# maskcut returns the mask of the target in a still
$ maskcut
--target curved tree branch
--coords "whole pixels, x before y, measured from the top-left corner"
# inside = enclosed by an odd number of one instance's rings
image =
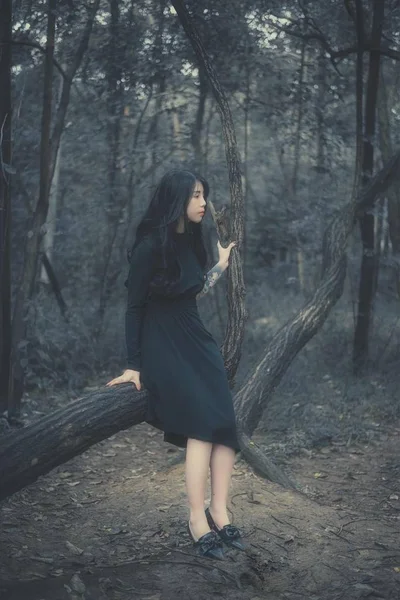
[[[3,41],[2,44],[7,44],[23,46],[30,47],[39,51],[44,54],[46,54],[46,48],[42,46],[38,43],[30,41],[14,40]],[[65,80],[70,81],[70,77],[64,70],[60,64],[54,56],[52,59],[54,65],[60,73]]]
[[[358,45],[353,45],[335,50],[330,44],[326,37],[319,31],[314,31],[304,32],[295,28],[282,26],[272,22],[270,25],[277,30],[302,40],[307,41],[318,41],[333,61],[336,59],[342,59],[357,53]],[[371,39],[365,39],[363,44],[362,51],[374,52],[397,61],[400,61],[400,51],[385,44],[378,47],[373,43]]]
[[[317,332],[321,328],[333,306],[341,296],[346,273],[346,249],[349,236],[354,226],[356,217],[372,206],[378,196],[384,192],[400,175],[400,150],[377,174],[360,194],[355,202],[351,201],[329,224],[324,235],[322,271],[321,280],[311,299],[300,309],[296,315],[277,332],[263,353],[263,358],[247,378],[235,397],[235,409],[240,416],[239,425],[247,435],[251,435],[258,424],[269,399],[296,355]]]
[[[182,0],[172,0],[171,2],[191,43],[199,64],[199,68],[205,72],[220,114],[225,146],[226,158],[228,167],[231,202],[230,211],[230,219],[225,221],[226,237],[222,235],[225,231],[221,229],[217,232],[224,242],[235,240],[240,249],[244,236],[244,202],[241,177],[240,159],[233,120],[227,98],[190,15]],[[228,322],[222,350],[228,377],[232,386],[240,360],[247,313],[244,301],[245,290],[241,260],[236,246],[231,253],[230,265],[228,269]]]

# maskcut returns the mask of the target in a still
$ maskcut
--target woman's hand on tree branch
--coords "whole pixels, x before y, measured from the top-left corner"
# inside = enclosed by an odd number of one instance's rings
[[[124,383],[132,382],[138,391],[141,391],[140,372],[130,369],[126,369],[122,375],[108,382],[106,385],[108,387],[119,384]]]
[[[219,260],[218,262],[222,265],[228,265],[231,249],[235,246],[237,242],[233,241],[225,248],[222,247],[219,240],[217,242],[217,247],[219,256]]]

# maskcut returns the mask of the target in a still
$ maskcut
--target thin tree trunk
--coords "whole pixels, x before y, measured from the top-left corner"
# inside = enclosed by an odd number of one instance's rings
[[[153,187],[156,184],[157,172],[156,166],[159,162],[159,155],[158,151],[159,147],[158,132],[160,115],[162,111],[166,87],[166,81],[167,75],[164,63],[165,58],[162,51],[163,43],[163,37],[165,21],[164,8],[165,10],[165,0],[156,0],[155,4],[158,4],[158,25],[155,37],[152,55],[154,62],[158,61],[159,65],[159,71],[155,77],[158,90],[158,94],[156,94],[154,105],[154,115],[150,123],[147,139],[147,147],[151,148],[150,154],[152,167],[151,176],[151,183]],[[171,140],[174,142],[174,138]]]
[[[122,203],[120,184],[120,170],[119,166],[120,154],[121,121],[123,113],[123,95],[122,68],[124,51],[120,39],[120,19],[119,0],[110,0],[109,40],[107,54],[107,134],[108,156],[107,172],[108,178],[108,198],[105,209],[107,226],[103,252],[104,260],[103,270],[100,285],[100,291],[99,306],[94,335],[94,339],[98,339],[101,335],[104,322],[104,316],[115,282],[117,274],[110,272],[114,246],[118,231]]]
[[[55,157],[56,164],[55,166],[54,175],[50,187],[49,202],[49,206],[46,221],[46,232],[43,239],[43,250],[47,257],[48,262],[51,263],[52,259],[56,228],[57,206],[58,202],[59,186],[60,173],[62,149],[62,140],[60,140],[58,151]],[[45,284],[49,284],[50,282],[45,264],[43,262],[40,277],[40,281]],[[62,76],[59,75],[60,80],[59,95],[59,102],[61,97],[63,82]]]
[[[377,280],[377,266],[376,246],[374,236],[374,214],[366,212],[359,219],[363,252],[359,287],[358,310],[354,339],[353,363],[354,371],[359,372],[365,366],[368,359],[369,345],[369,334],[372,320],[373,304],[375,292],[375,284]],[[374,0],[371,39],[372,48],[370,52],[365,111],[365,131],[363,149],[362,184],[366,185],[373,173],[374,161],[374,141],[376,114],[377,96],[380,78],[380,47],[384,16],[384,0]]]
[[[377,206],[375,224],[374,236],[375,242],[376,267],[375,272],[374,290],[376,290],[378,286],[378,279],[379,275],[380,265],[381,256],[383,252],[385,232],[385,220],[384,216],[385,212],[385,198],[380,198],[376,205]]]
[[[244,149],[243,172],[244,194],[244,227],[243,250],[243,277],[246,278],[248,263],[249,252],[248,251],[249,241],[248,237],[249,223],[249,143],[251,122],[249,117],[250,107],[250,75],[251,67],[249,59],[249,42],[248,35],[246,35],[245,62],[246,67],[245,84],[244,117]]]
[[[173,153],[177,152],[179,156],[181,161],[184,162],[186,158],[186,151],[184,147],[181,132],[181,126],[179,118],[179,106],[175,105],[174,99],[171,99],[172,107],[171,114],[172,112],[172,134],[171,138],[172,142],[171,152]]]
[[[298,177],[300,165],[301,136],[304,112],[304,106],[303,91],[305,76],[306,43],[303,39],[301,49],[298,97],[297,108],[297,117],[294,152],[294,163],[291,181],[291,199],[292,209],[296,214],[295,208],[297,204],[297,199]],[[302,246],[300,238],[296,233],[296,256],[297,272],[300,292],[305,295],[306,290],[304,268],[304,259]]]
[[[394,270],[394,280],[397,292],[400,298],[400,188],[393,187],[387,192],[388,223],[389,235],[392,248],[392,262]],[[390,126],[390,107],[386,84],[382,72],[381,76],[380,95],[378,106],[379,134],[380,136],[380,148],[383,160],[387,161],[388,157],[392,151],[391,127]]]
[[[304,107],[303,90],[305,75],[306,45],[306,43],[303,39],[301,47],[301,51],[300,66],[298,87],[297,110],[296,126],[294,150],[294,161],[293,172],[291,178],[291,194],[294,202],[296,197],[298,181],[298,176],[300,164],[301,133],[304,113]]]
[[[59,282],[52,265],[44,250],[41,254],[42,267],[46,275],[46,279],[50,286],[60,310],[61,315],[64,317],[66,323],[68,323],[69,319],[67,311],[67,306],[62,294],[61,288]],[[19,187],[25,199],[25,204],[30,216],[33,216],[33,209],[31,205],[31,199],[28,192],[21,181],[19,183]]]
[[[195,121],[193,124],[191,134],[191,139],[194,152],[194,160],[197,170],[201,173],[203,172],[204,158],[204,154],[202,148],[202,131],[204,122],[205,110],[207,95],[207,79],[203,69],[199,68],[199,95]]]
[[[10,261],[11,195],[10,191],[11,177],[12,144],[11,139],[11,78],[12,56],[11,43],[1,43],[11,40],[12,24],[12,0],[0,0],[0,89],[0,152],[1,156],[0,175],[0,306],[0,414],[8,408],[8,388],[10,377],[11,349],[11,272]]]
[[[362,181],[362,176],[363,154],[364,149],[363,142],[363,98],[364,94],[363,85],[363,56],[365,39],[363,9],[362,0],[355,0],[356,12],[356,19],[355,23],[356,27],[357,46],[356,65],[356,155],[352,196],[355,197],[358,195]]]
[[[204,146],[204,165],[203,169],[206,177],[208,176],[208,168],[210,160],[209,154],[211,151],[212,145],[210,144],[211,128],[212,121],[215,113],[212,99],[210,99],[208,103],[209,107],[209,112],[208,117],[206,121],[205,135]]]
[[[152,86],[150,92],[136,122],[132,138],[132,142],[129,148],[129,154],[131,158],[130,163],[130,170],[125,193],[123,195],[123,200],[121,208],[121,216],[123,216],[126,224],[123,233],[120,237],[119,252],[120,257],[119,262],[121,266],[125,264],[127,244],[127,238],[131,236],[131,232],[133,221],[133,211],[136,197],[135,195],[136,189],[140,184],[143,171],[143,167],[146,157],[145,152],[138,152],[138,142],[142,129],[143,121],[151,100],[152,94]]]
[[[162,109],[166,87],[166,82],[165,75],[161,74],[158,77],[158,92],[156,95],[154,103],[154,114],[151,120],[147,136],[146,146],[150,148],[150,154],[152,170],[151,173],[151,183],[153,187],[156,183],[157,173],[155,166],[159,163],[158,148],[159,139],[158,141],[159,121]]]
[[[12,326],[12,354],[11,367],[12,371],[11,384],[11,393],[9,411],[10,417],[18,417],[20,412],[20,404],[23,391],[23,382],[24,376],[20,358],[19,346],[26,334],[26,322],[24,312],[25,302],[32,294],[37,266],[39,251],[42,235],[41,229],[46,219],[48,208],[48,200],[50,177],[50,132],[52,109],[52,88],[54,48],[57,0],[48,0],[47,13],[47,26],[46,51],[44,69],[44,84],[41,135],[40,154],[40,173],[39,196],[36,208],[31,221],[25,248],[22,280],[16,294]]]
[[[325,96],[326,76],[326,66],[325,51],[320,47],[318,55],[318,72],[317,79],[318,89],[316,107],[317,139],[316,160],[317,172],[322,174],[325,170],[325,150],[324,127]]]
[[[88,47],[95,18],[100,4],[100,0],[94,0],[93,5],[88,8],[88,15],[86,23],[75,54],[67,71],[67,77],[64,77],[60,101],[55,115],[54,126],[50,146],[51,150],[50,173],[49,182],[51,183],[56,165],[56,159],[68,109],[72,84],[75,76],[81,64]]]
[[[46,222],[45,234],[43,240],[43,252],[47,255],[47,259],[51,264],[53,257],[53,255],[55,236],[57,228],[57,213],[59,189],[60,173],[62,154],[62,141],[61,139],[56,159],[56,166],[53,179],[51,186],[51,191],[49,197],[49,207]],[[41,283],[50,284],[50,282],[47,270],[43,263],[40,278]]]

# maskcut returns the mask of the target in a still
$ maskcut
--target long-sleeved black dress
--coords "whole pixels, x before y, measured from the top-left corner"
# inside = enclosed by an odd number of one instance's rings
[[[206,277],[192,247],[190,233],[174,233],[177,249],[177,258],[181,263],[182,274],[172,296],[166,296],[149,291],[149,284],[158,266],[159,257],[154,239],[150,234],[142,239],[133,251],[127,280],[128,296],[125,324],[127,355],[127,367],[139,371],[142,384],[150,393],[145,421],[165,432],[163,440],[180,447],[186,447],[188,437],[225,445],[233,448],[237,453],[239,448],[232,397],[221,353],[212,335],[205,327],[198,312],[196,296],[203,288]]]

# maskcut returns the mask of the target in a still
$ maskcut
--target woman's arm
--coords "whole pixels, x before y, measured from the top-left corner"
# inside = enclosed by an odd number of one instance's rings
[[[220,277],[227,268],[229,264],[229,259],[232,248],[236,245],[236,241],[230,243],[226,248],[222,247],[218,239],[217,245],[219,260],[217,264],[207,273],[204,286],[203,288],[196,297],[198,298],[203,296],[207,293]]]
[[[212,269],[208,271],[205,281],[203,289],[197,294],[196,298],[200,298],[206,294],[214,285],[221,276],[228,266],[228,262],[219,261]]]
[[[141,240],[132,253],[127,283],[128,293],[127,304],[125,318],[125,334],[127,355],[125,368],[140,371],[141,361],[140,340],[145,301],[147,296],[148,288],[153,273],[154,259],[154,253],[151,240],[145,238]]]

